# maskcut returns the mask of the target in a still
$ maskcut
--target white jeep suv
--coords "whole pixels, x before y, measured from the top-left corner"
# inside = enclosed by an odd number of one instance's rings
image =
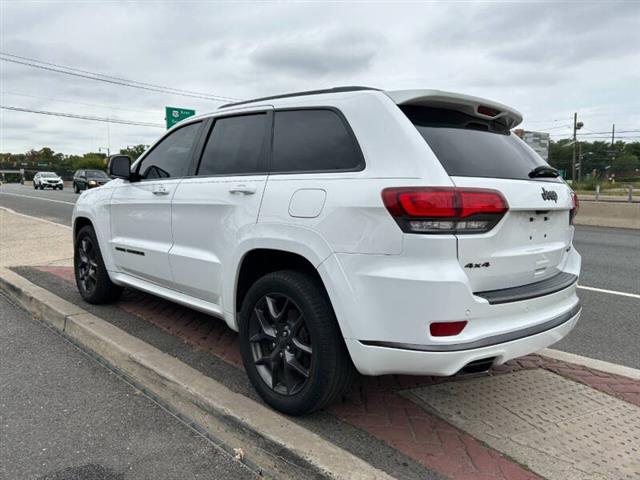
[[[114,156],[109,164],[113,180],[104,187],[82,193],[73,212],[77,288],[90,304],[116,300],[124,286],[146,291],[223,319],[239,336],[243,362],[251,382],[268,405],[291,415],[317,410],[338,397],[351,380],[354,369],[365,375],[399,374],[440,375],[479,371],[554,344],[569,333],[581,315],[576,290],[581,258],[572,246],[577,198],[554,170],[509,130],[521,122],[521,115],[510,107],[484,99],[432,90],[386,91],[358,86],[257,99],[223,106],[214,113],[187,119],[173,128],[131,165],[128,157]]]

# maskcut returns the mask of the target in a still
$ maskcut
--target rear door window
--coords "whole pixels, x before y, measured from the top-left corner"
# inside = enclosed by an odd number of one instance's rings
[[[264,146],[267,129],[267,113],[255,114],[220,118],[216,120],[205,147],[197,174],[198,176],[217,175],[239,175],[266,173],[264,162]]]
[[[406,106],[401,109],[418,130],[450,176],[479,177],[531,180],[528,173],[537,167],[548,164],[519,138],[497,121],[487,121],[456,111],[427,107]],[[535,181],[562,182],[560,178],[540,178]]]
[[[302,109],[304,110],[276,111],[274,117],[274,129],[272,173],[324,172],[331,171],[350,171],[359,170],[364,167],[363,156],[354,136],[343,118],[334,111],[327,109]]]

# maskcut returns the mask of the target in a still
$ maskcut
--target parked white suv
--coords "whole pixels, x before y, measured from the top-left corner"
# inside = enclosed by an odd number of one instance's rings
[[[40,189],[42,190],[46,188],[58,189],[62,190],[64,186],[62,178],[53,172],[37,172],[34,176],[32,181],[34,189]]]
[[[575,289],[582,260],[572,245],[577,198],[555,171],[509,130],[522,121],[519,112],[490,100],[432,90],[384,91],[360,87],[344,88],[279,96],[226,105],[213,114],[189,118],[170,130],[131,166],[128,156],[112,157],[110,164],[111,183],[81,195],[74,210],[75,270],[79,291],[90,304],[115,300],[125,286],[143,290],[221,318],[239,333],[242,357],[250,381],[268,404],[291,415],[319,409],[339,396],[352,379],[353,366],[363,374],[451,375],[460,372],[476,372],[549,346],[571,332],[581,312]]]

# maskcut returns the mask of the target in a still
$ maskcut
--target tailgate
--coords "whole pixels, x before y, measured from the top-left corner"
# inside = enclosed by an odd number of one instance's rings
[[[572,242],[573,229],[569,221],[569,213],[573,205],[570,188],[565,183],[488,178],[452,177],[457,187],[489,188],[501,191],[509,205],[509,210],[499,223],[489,233],[481,234],[457,235],[459,262],[469,279],[473,292],[508,288],[544,280],[559,273]]]

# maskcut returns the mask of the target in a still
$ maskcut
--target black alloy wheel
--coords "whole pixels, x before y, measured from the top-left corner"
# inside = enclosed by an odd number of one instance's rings
[[[264,296],[257,302],[250,320],[249,329],[252,356],[253,360],[262,379],[274,391],[282,395],[294,395],[301,391],[309,377],[313,356],[313,351],[309,334],[302,311],[289,297],[283,294],[272,293]]]
[[[91,225],[86,225],[80,229],[75,240],[74,249],[74,267],[76,282],[79,291],[84,300],[93,304],[100,304],[112,302],[118,299],[121,295],[123,291],[123,287],[117,285],[112,282],[109,276],[101,254],[98,241],[94,230]]]
[[[275,409],[290,415],[301,415],[316,411],[338,399],[353,380],[354,369],[330,301],[321,281],[312,271],[281,270],[265,274],[252,284],[243,299],[238,321],[240,349],[245,370],[253,386],[265,402]]]
[[[97,285],[97,273],[98,265],[96,256],[97,250],[92,238],[88,235],[84,235],[80,240],[77,248],[79,260],[77,263],[77,276],[80,288],[89,295],[90,295],[94,292]]]

